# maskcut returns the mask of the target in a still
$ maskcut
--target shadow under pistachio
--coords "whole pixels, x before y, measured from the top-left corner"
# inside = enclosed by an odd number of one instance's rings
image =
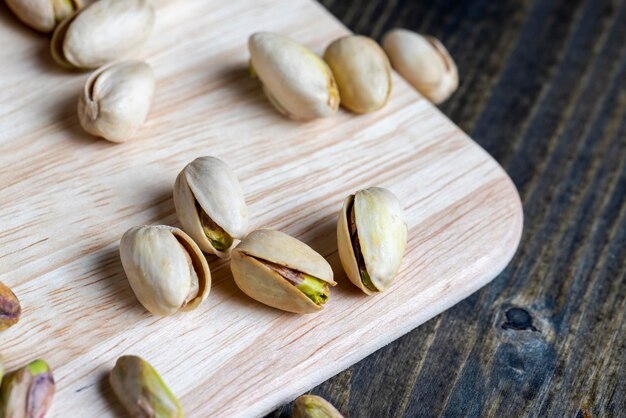
[[[117,418],[124,418],[128,416],[127,412],[117,399],[117,398],[113,391],[109,382],[109,376],[110,370],[101,374],[98,379],[98,389],[102,398],[105,399],[107,406],[107,410]]]
[[[115,304],[118,311],[125,311],[126,315],[130,315],[134,316],[133,320],[138,321],[146,316],[147,312],[137,300],[124,272],[119,253],[119,247],[116,245],[99,253],[97,256],[95,264],[95,271],[93,275],[94,281],[103,283],[105,287],[102,297],[107,303]],[[110,299],[110,301],[105,300]]]
[[[278,112],[269,101],[264,94],[261,81],[257,78],[253,78],[250,73],[247,64],[228,65],[218,70],[216,75],[217,79],[217,84],[215,79],[211,78],[209,82],[213,85],[228,89],[235,96],[233,101],[258,108],[263,114],[260,116],[273,118],[276,122],[298,124],[299,126],[302,122],[293,121]]]

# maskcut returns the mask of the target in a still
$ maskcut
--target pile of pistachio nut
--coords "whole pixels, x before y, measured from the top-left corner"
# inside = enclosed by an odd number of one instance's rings
[[[182,229],[163,225],[141,226],[129,229],[120,241],[120,257],[130,284],[139,302],[152,314],[162,316],[197,308],[208,296],[212,277],[204,253],[228,258],[236,285],[249,297],[274,308],[301,314],[320,312],[330,297],[330,286],[335,286],[332,269],[326,259],[306,244],[280,231],[265,229],[248,232],[248,210],[240,183],[231,168],[215,157],[199,157],[187,165],[179,174],[174,185],[174,203]],[[437,105],[447,99],[458,87],[458,70],[446,49],[437,39],[398,28],[385,35],[381,46],[369,37],[352,35],[342,37],[329,44],[322,58],[295,41],[276,33],[258,32],[249,37],[250,75],[259,79],[269,102],[281,113],[294,120],[309,120],[336,114],[340,105],[357,114],[379,110],[388,102],[392,88],[391,66],[425,97]],[[124,142],[132,138],[148,116],[155,90],[155,76],[149,64],[128,58],[147,42],[155,21],[155,9],[149,0],[4,0],[20,21],[43,33],[52,33],[50,53],[59,66],[77,70],[93,70],[78,98],[78,118],[85,131],[113,142]],[[350,281],[368,296],[389,289],[400,267],[407,243],[407,223],[401,203],[390,190],[372,186],[346,197],[338,216],[337,236],[340,261]],[[181,405],[148,361],[135,356],[120,356],[110,374],[109,385],[132,417],[182,417]],[[6,375],[0,358],[0,418],[44,417],[54,397],[55,385],[52,373],[45,360],[38,359]],[[306,395],[295,400],[293,417],[342,416],[333,406],[318,396]],[[20,321],[21,304],[10,288],[0,282],[0,332]]]

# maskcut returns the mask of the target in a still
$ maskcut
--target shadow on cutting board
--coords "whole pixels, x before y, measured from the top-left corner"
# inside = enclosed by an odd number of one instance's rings
[[[105,399],[107,406],[107,411],[117,418],[126,418],[128,415],[126,411],[117,399],[110,385],[109,380],[109,371],[102,373],[98,380],[98,390],[102,398]]]

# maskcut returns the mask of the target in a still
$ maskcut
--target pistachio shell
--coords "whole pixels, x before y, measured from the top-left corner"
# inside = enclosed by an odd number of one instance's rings
[[[53,31],[58,23],[82,7],[84,3],[82,0],[5,0],[8,6],[21,21],[36,30],[41,32],[48,33]]]
[[[332,269],[326,260],[306,244],[288,235],[278,231],[265,229],[252,232],[232,251],[231,269],[236,283],[241,290],[252,298],[269,306],[291,312],[300,313],[313,313],[323,309],[322,303],[316,303],[308,296],[293,282],[284,275],[277,272],[277,268],[285,268],[297,274],[304,274],[318,281],[334,286]]]
[[[14,325],[19,321],[21,314],[21,306],[19,300],[9,287],[0,282],[0,331],[4,330]]]
[[[54,59],[62,66],[86,69],[98,67],[125,57],[145,42],[148,38],[154,24],[155,12],[149,0],[99,0],[64,20],[56,29],[52,38],[51,51]]]
[[[293,119],[300,120],[308,120],[332,115],[338,110],[339,102],[339,93],[332,72],[325,62],[307,48],[284,36],[272,33],[263,32],[253,34],[249,40],[252,68],[263,84],[264,91],[270,101],[278,111]]]
[[[436,38],[429,36],[423,36],[414,32],[402,29],[395,29],[386,34],[382,44],[395,70],[417,90],[429,100],[436,104],[442,103],[457,89],[459,80],[457,67],[446,49]]]
[[[156,225],[148,226],[134,227],[127,231],[121,239],[120,248],[121,261],[131,286],[139,302],[154,315],[166,316],[181,311],[194,310],[208,296],[211,284],[211,274],[204,255],[192,239],[180,229],[168,226]]]
[[[16,371],[7,374],[2,380],[2,385],[0,391],[0,417],[7,418],[43,418],[52,403],[55,391],[55,383],[51,370],[45,361],[41,360],[35,360],[26,366]]]
[[[331,43],[325,51],[324,58],[330,67],[335,77],[341,97],[341,104],[348,109],[356,113],[366,113],[380,109],[386,104],[391,94],[392,84],[390,63],[385,53],[379,45],[372,39],[364,36],[350,35],[338,39]]]
[[[400,267],[407,243],[407,227],[405,215],[400,202],[395,195],[385,188],[373,187],[358,192],[345,199],[339,218],[337,228],[339,257],[349,279],[366,294],[370,295],[377,292],[386,290],[390,286]],[[354,242],[354,234],[350,234],[350,211],[353,207],[354,212],[355,226],[359,244],[355,252]],[[371,283],[367,283],[367,277],[362,276],[363,269],[367,274]],[[362,255],[362,263],[358,262]]]
[[[230,241],[226,248],[215,248],[216,244],[209,239],[203,228],[200,211],[204,212],[210,219],[230,237],[236,239],[241,239],[246,235],[248,227],[248,211],[241,187],[235,173],[222,160],[208,156],[195,159],[182,170],[177,177],[174,187],[174,202],[177,214],[183,228],[198,244],[203,251],[225,257],[229,255],[234,241]]]
[[[93,135],[102,137],[113,142],[124,142],[131,138],[145,120],[150,109],[155,87],[154,75],[150,66],[144,62],[136,61],[127,61],[102,67],[90,76],[79,99],[78,110],[79,119],[82,126],[87,132]]]
[[[313,395],[303,395],[296,399],[294,403],[294,409],[292,418],[343,418],[343,415],[330,403],[321,397]]]
[[[148,362],[137,356],[122,356],[117,361],[109,376],[109,381],[114,392],[131,417],[136,418],[183,418],[183,412],[179,402],[156,371]]]

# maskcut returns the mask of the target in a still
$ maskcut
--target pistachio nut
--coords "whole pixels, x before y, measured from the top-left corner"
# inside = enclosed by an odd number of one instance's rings
[[[294,409],[292,418],[344,418],[342,414],[330,403],[321,397],[313,395],[303,395],[296,399],[294,403]]]
[[[174,201],[176,212],[184,230],[190,235],[204,252],[215,254],[222,258],[228,256],[235,239],[241,239],[245,236],[248,226],[248,211],[241,187],[235,174],[223,161],[217,158],[208,156],[198,158],[187,165],[176,178],[174,189]]]
[[[296,313],[312,313],[322,310],[330,294],[329,285],[335,286],[332,269],[325,259],[306,244],[288,235],[278,231],[264,229],[251,232],[232,252],[231,269],[237,286],[246,294],[257,301],[278,309]]]
[[[43,418],[51,405],[55,391],[55,383],[51,370],[44,360],[39,359],[34,361],[22,368],[4,376],[0,390],[0,417],[7,418]]]
[[[134,293],[141,304],[154,315],[164,316],[173,314],[179,311],[188,311],[197,308],[208,296],[211,284],[211,275],[206,259],[194,241],[179,228],[160,225],[134,227],[127,231],[121,239],[120,252],[122,264]]]
[[[9,287],[0,282],[0,331],[4,330],[14,325],[19,321],[21,314],[21,308],[19,300]]]
[[[52,38],[51,45],[52,55],[56,62],[65,67],[85,69],[96,68],[124,57],[136,49],[147,40],[154,24],[155,12],[150,0],[99,0],[80,10],[60,23],[57,27]]]
[[[391,69],[389,61],[385,53],[375,40],[364,36],[350,35],[338,39],[331,43],[325,51],[324,58],[332,70],[339,89],[341,100],[341,105],[356,113],[368,113],[382,108],[387,102],[390,96],[392,88]]]
[[[55,28],[58,22],[73,14],[77,10],[84,6],[84,0],[6,0],[6,4],[21,21],[27,25],[38,31],[46,33],[52,32]]]
[[[156,371],[148,362],[137,356],[126,355],[119,358],[109,376],[109,382],[114,392],[131,417],[136,418],[183,418],[183,413],[180,403],[167,386]]]
[[[400,267],[407,243],[407,225],[404,211],[399,200],[393,193],[386,189],[377,187],[373,187],[361,190],[345,199],[339,218],[337,227],[338,245],[338,251],[342,265],[350,281],[368,295],[385,290],[390,286]]]
[[[269,100],[278,111],[290,118],[297,120],[308,120],[333,115],[338,109],[340,98],[336,83],[332,73],[327,64],[310,50],[285,36],[272,33],[263,32],[253,34],[249,39],[249,46],[251,58],[251,72],[257,75],[263,85],[264,91]]]
[[[113,142],[124,142],[131,138],[136,131],[144,122],[150,109],[155,87],[154,73],[149,65],[140,61],[127,61],[106,66],[99,69],[89,77],[79,98],[78,113],[81,125],[90,134],[102,137]]]
[[[423,36],[414,32],[402,29],[395,29],[386,34],[382,43],[394,69],[418,91],[429,100],[436,104],[442,103],[456,91],[459,80],[457,68],[452,58],[444,46],[436,38],[429,36]]]

